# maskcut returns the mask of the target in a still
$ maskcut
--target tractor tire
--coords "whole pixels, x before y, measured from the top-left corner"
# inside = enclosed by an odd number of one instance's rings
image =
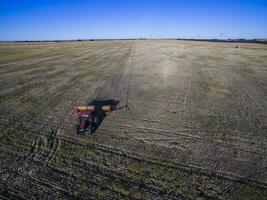
[[[87,130],[88,134],[92,135],[93,133],[93,123],[90,123],[87,128]]]
[[[93,121],[96,127],[97,126],[98,126],[100,121],[98,116],[95,116]]]
[[[79,129],[79,125],[77,123],[76,125],[75,123],[74,128],[75,133],[79,135],[80,133]]]

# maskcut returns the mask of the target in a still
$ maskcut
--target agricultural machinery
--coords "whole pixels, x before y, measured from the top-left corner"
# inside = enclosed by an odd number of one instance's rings
[[[78,119],[78,123],[75,125],[76,133],[79,134],[93,134],[94,132],[100,125],[106,116],[110,115],[113,112],[121,110],[128,106],[122,106],[124,107],[117,108],[118,102],[119,101],[109,100],[107,101],[94,101],[87,106],[78,106],[76,109],[76,115]]]

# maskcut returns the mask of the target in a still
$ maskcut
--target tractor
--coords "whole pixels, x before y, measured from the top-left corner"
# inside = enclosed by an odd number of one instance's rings
[[[77,134],[92,134],[101,123],[106,116],[107,115],[111,112],[111,107],[109,106],[98,107],[94,106],[83,106],[85,107],[80,106],[76,108],[76,114],[78,118],[78,124],[76,124],[76,130]]]
[[[84,134],[82,135],[89,134],[93,134],[95,131],[100,125],[106,116],[111,114],[113,112],[121,110],[128,106],[122,106],[124,107],[117,108],[118,103],[119,102],[111,100],[113,101],[108,100],[110,101],[95,101],[87,106],[80,106],[76,107],[75,113],[76,113],[78,123],[75,126],[75,130],[77,134]]]

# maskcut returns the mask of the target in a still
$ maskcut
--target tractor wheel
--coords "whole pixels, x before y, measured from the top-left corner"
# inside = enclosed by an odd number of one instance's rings
[[[87,130],[88,134],[92,135],[93,133],[93,123],[90,123],[87,128]]]
[[[93,122],[94,120],[94,123],[97,127],[99,125],[99,121],[100,121],[98,116],[95,116]]]
[[[79,130],[79,126],[80,125],[76,124],[74,126],[74,131],[76,134],[80,134]]]

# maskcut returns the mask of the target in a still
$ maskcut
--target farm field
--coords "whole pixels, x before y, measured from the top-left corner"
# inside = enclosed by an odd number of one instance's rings
[[[243,44],[179,41],[173,40],[145,40],[143,41],[108,41],[25,43],[0,43],[0,198],[5,199],[191,199],[267,199],[267,46],[262,44]],[[117,100],[120,106],[124,106],[127,100],[129,108],[108,115],[93,135],[77,135],[74,130],[75,119],[74,110],[77,105],[86,105],[95,100]]]

